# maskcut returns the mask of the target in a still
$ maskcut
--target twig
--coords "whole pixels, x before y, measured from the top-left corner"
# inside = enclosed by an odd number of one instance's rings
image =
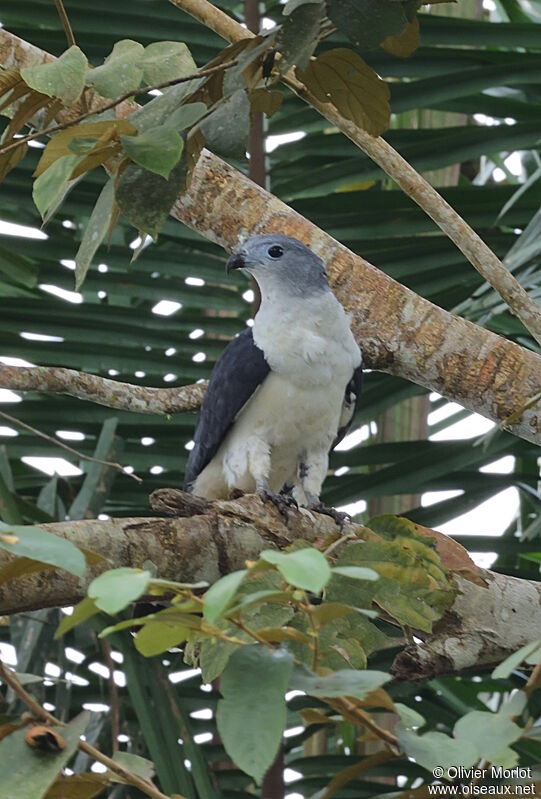
[[[101,752],[96,748],[81,739],[78,744],[79,749],[101,763],[128,783],[141,791],[153,799],[171,799],[148,780],[130,772],[118,763]],[[63,722],[57,719],[40,705],[24,688],[19,681],[15,673],[8,669],[0,661],[0,680],[10,687],[20,700],[24,702],[36,718],[42,719],[52,725],[63,727],[68,726]],[[186,799],[176,792],[177,799]]]
[[[121,464],[117,462],[113,462],[96,458],[85,454],[65,444],[24,422],[0,410],[0,417],[4,418],[12,423],[29,431],[35,435],[71,453],[84,460],[96,463],[120,470],[124,474],[140,483],[144,482],[139,476],[126,472]]]
[[[69,19],[63,4],[62,0],[55,0],[56,7],[61,20],[64,27],[68,44],[69,47],[74,46],[76,43],[72,29],[70,24]]]
[[[343,116],[332,104],[319,101],[302,82],[297,79],[293,70],[280,77],[283,83],[334,125],[362,150],[390,176],[408,196],[414,200],[455,244],[480,274],[498,293],[536,341],[541,345],[541,314],[536,303],[492,251],[463,219],[411,165],[381,137],[374,137]],[[206,0],[169,0],[176,6],[200,21],[227,41],[232,43],[255,35]]]
[[[202,69],[193,74],[150,86],[134,91],[127,92],[108,103],[87,111],[75,118],[52,126],[46,129],[40,130],[21,138],[17,139],[13,142],[0,148],[0,155],[38,138],[51,135],[67,128],[75,126],[91,116],[102,113],[113,108],[132,97],[137,96],[166,88],[213,74],[219,71],[227,69],[237,64],[237,59],[214,66]]]
[[[369,714],[348,700],[340,698],[332,699],[323,697],[323,701],[346,717],[348,716],[374,733],[378,738],[395,747],[398,747],[398,739],[393,733],[381,727],[371,718]]]
[[[112,749],[113,755],[118,751],[118,738],[120,729],[119,722],[119,701],[117,685],[114,679],[114,673],[115,665],[111,655],[111,647],[109,642],[105,639],[100,639],[100,643],[106,664],[109,670],[108,686],[109,690],[111,728]]]

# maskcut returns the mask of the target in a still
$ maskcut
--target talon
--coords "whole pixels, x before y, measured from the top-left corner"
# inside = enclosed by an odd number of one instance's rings
[[[351,516],[345,512],[341,512],[331,507],[325,505],[321,501],[315,505],[311,507],[311,510],[331,517],[339,527],[342,530],[346,521],[351,521]]]
[[[298,509],[298,505],[295,499],[291,496],[279,494],[276,494],[266,489],[261,489],[257,491],[258,496],[265,502],[271,502],[277,508],[284,519],[287,526],[290,518],[289,510],[292,508]]]

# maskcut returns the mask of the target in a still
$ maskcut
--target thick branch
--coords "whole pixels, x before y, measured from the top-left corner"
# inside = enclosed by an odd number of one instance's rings
[[[75,577],[56,570],[28,574],[0,584],[0,614],[10,614],[40,607],[70,605],[83,598],[88,581],[105,568],[126,566],[143,567],[152,561],[162,578],[186,582],[205,580],[211,583],[224,574],[244,567],[245,561],[255,559],[261,550],[270,546],[282,548],[298,538],[313,542],[337,531],[330,517],[292,511],[287,527],[277,509],[252,495],[229,501],[218,501],[200,506],[193,506],[191,496],[171,489],[166,489],[154,495],[153,505],[156,509],[191,514],[190,518],[162,518],[98,520],[56,523],[42,526],[47,530],[103,555],[107,560],[91,567],[84,584]],[[541,617],[538,611],[541,594],[541,585],[476,568],[463,548],[445,536],[419,527],[418,531],[435,537],[442,561],[451,572],[461,592],[450,610],[423,644],[407,650],[397,658],[394,669],[398,677],[411,679],[495,664],[523,645],[541,636]],[[13,555],[0,551],[0,569],[13,560]],[[343,533],[352,533],[358,528],[348,523]]]
[[[231,251],[243,234],[277,231],[300,238],[322,257],[327,265],[330,281],[337,296],[351,314],[354,332],[363,349],[366,365],[407,379],[436,391],[501,424],[514,412],[519,411],[519,418],[506,425],[511,432],[535,443],[541,443],[541,416],[536,409],[537,403],[520,412],[541,388],[541,357],[486,330],[446,312],[402,286],[350,251],[289,207],[209,152],[204,150],[194,171],[190,188],[173,207],[171,215]],[[125,403],[129,393],[143,399],[134,410],[162,412],[192,408],[201,400],[202,386],[179,389],[149,389],[121,384],[63,370],[36,369],[35,375],[2,367],[0,386],[24,390],[21,381],[28,380],[27,388],[70,393],[80,397],[80,385],[91,384],[103,404],[118,407],[117,385]],[[21,66],[46,58],[41,51],[0,29],[0,62]],[[49,385],[47,371],[53,374]]]
[[[541,345],[541,315],[536,303],[492,251],[475,232],[419,173],[389,144],[381,137],[375,138],[341,115],[332,104],[320,102],[297,77],[291,69],[282,79],[287,86],[333,124],[362,150],[390,176],[434,221],[461,251],[474,267],[499,294],[536,340]],[[235,42],[253,35],[237,22],[205,0],[169,0],[176,6],[187,12],[229,42]]]

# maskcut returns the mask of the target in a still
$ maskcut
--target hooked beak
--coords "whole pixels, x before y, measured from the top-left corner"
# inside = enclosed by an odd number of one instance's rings
[[[229,274],[232,270],[237,269],[241,269],[246,266],[245,255],[241,252],[237,252],[232,254],[226,263],[226,273]]]

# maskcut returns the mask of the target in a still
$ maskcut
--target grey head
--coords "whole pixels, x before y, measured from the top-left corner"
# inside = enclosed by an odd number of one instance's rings
[[[284,291],[290,295],[299,296],[306,296],[330,290],[323,261],[299,240],[280,234],[265,234],[251,237],[231,255],[226,265],[227,274],[234,269],[239,269],[244,273],[253,276],[264,294],[268,291]]]

